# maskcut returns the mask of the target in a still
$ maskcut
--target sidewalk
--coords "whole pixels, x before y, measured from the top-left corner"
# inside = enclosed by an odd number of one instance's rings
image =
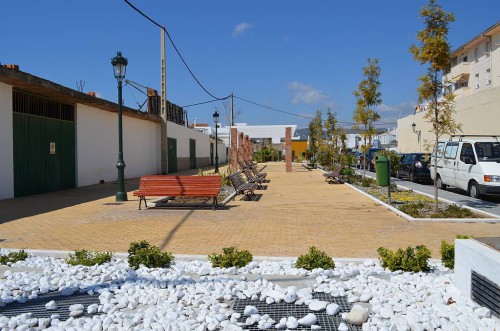
[[[434,252],[433,257],[439,257],[439,247],[442,239],[452,241],[456,234],[465,234],[477,237],[489,237],[500,236],[500,224],[429,224],[409,223],[345,185],[325,183],[319,170],[309,170],[298,164],[293,164],[293,173],[286,173],[284,162],[267,163],[265,170],[271,182],[267,184],[267,189],[256,191],[260,196],[259,201],[242,201],[240,196],[227,204],[227,209],[213,211],[209,209],[161,209],[137,210],[139,200],[130,193],[137,187],[137,180],[127,181],[129,202],[117,203],[113,200],[117,184],[109,183],[53,193],[0,201],[0,247],[63,250],[81,249],[126,252],[130,242],[144,239],[164,250],[179,254],[210,254],[232,244],[249,250],[256,256],[297,256],[306,252],[309,246],[315,245],[335,257],[377,257],[376,249],[381,245],[394,249],[411,245],[425,244]]]

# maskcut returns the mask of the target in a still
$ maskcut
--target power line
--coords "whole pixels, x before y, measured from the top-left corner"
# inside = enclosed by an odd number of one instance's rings
[[[223,98],[219,98],[215,96],[206,89],[201,83],[190,68],[173,41],[169,33],[164,26],[162,26],[144,13],[139,9],[132,4],[127,0],[124,0],[128,5],[148,20],[161,29],[165,31],[165,32],[176,52],[191,75],[192,77],[203,90],[210,96],[215,99],[220,100],[224,100],[228,99],[231,95],[226,96],[228,97]]]
[[[265,108],[271,110],[283,113],[294,116],[305,118],[313,119],[314,117],[304,115],[296,114],[281,110],[267,106],[251,101],[237,96],[235,96],[233,97],[249,103]]]
[[[214,102],[221,101],[217,99],[214,100],[211,100],[197,103],[183,106],[181,107],[188,107],[200,105]]]

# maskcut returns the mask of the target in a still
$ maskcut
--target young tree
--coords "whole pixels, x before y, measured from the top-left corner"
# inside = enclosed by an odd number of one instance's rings
[[[214,109],[216,111],[226,120],[226,122],[230,127],[231,123],[231,101],[229,100],[224,100],[222,104],[222,108],[219,106],[215,106]],[[239,108],[233,110],[233,121],[237,120],[236,119],[242,112],[241,108]]]
[[[370,147],[372,138],[377,132],[373,124],[376,120],[380,119],[380,115],[375,111],[374,107],[382,103],[380,88],[381,83],[379,79],[381,73],[381,69],[379,65],[379,61],[376,57],[373,61],[368,57],[368,64],[363,69],[364,79],[359,83],[357,91],[352,92],[356,98],[356,109],[353,118],[355,123],[354,128],[359,131],[364,140],[364,144],[361,148],[364,155],[363,168],[363,176],[365,176],[366,170],[366,154]]]
[[[329,141],[329,150],[332,155],[333,161],[335,161],[335,157],[338,152],[338,131],[337,124],[338,122],[336,117],[337,115],[336,113],[332,113],[329,106],[327,109],[327,118],[324,124],[325,128],[326,140]]]
[[[443,86],[440,73],[450,64],[450,46],[447,39],[448,30],[448,25],[455,20],[454,15],[443,10],[441,5],[437,4],[436,0],[431,0],[420,11],[420,15],[424,20],[425,26],[423,30],[419,30],[417,34],[419,45],[411,45],[410,51],[413,55],[414,59],[422,65],[428,64],[427,73],[419,78],[421,84],[418,90],[419,98],[419,102],[427,101],[427,109],[424,117],[432,126],[430,132],[434,132],[434,143],[436,147],[440,137],[445,134],[452,134],[461,129],[461,125],[453,120],[454,108],[454,95],[445,91],[442,96]],[[434,206],[436,213],[438,210],[438,195],[437,180],[434,180],[434,195],[435,201]],[[437,179],[437,149],[435,147],[433,152],[434,174],[434,178]]]
[[[319,145],[322,139],[323,134],[322,121],[322,113],[320,109],[318,109],[314,118],[310,122],[308,127],[309,129],[309,151],[313,159],[313,163],[315,163],[317,159],[317,154],[319,149]]]

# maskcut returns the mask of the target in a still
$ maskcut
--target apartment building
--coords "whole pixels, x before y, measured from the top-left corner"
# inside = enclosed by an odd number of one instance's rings
[[[500,121],[500,21],[483,31],[467,42],[454,50],[451,55],[451,60],[448,69],[443,72],[442,81],[445,89],[449,92],[453,92],[455,96],[455,113],[454,117],[457,122],[462,124],[462,134],[471,134],[500,135],[500,129],[498,125]],[[400,152],[414,152],[420,149],[429,151],[433,146],[429,143],[433,141],[435,135],[431,131],[431,125],[423,118],[426,108],[425,104],[417,107],[414,114],[398,120],[398,143]]]

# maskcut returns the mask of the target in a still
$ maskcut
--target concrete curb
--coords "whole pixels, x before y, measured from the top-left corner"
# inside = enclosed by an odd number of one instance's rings
[[[344,184],[366,196],[376,202],[384,206],[388,209],[406,220],[410,222],[445,223],[500,223],[500,219],[497,215],[490,213],[471,207],[465,205],[461,205],[454,202],[450,200],[437,197],[439,200],[444,202],[466,208],[470,210],[479,214],[484,214],[493,217],[491,218],[474,219],[458,218],[448,218],[444,219],[434,218],[415,218],[386,203],[367,193],[359,189],[348,183],[344,183]],[[395,184],[400,188],[412,191],[418,194],[433,198],[433,196],[429,194],[400,185]],[[367,175],[367,177],[374,179],[374,176]],[[324,174],[325,170],[320,169]]]

